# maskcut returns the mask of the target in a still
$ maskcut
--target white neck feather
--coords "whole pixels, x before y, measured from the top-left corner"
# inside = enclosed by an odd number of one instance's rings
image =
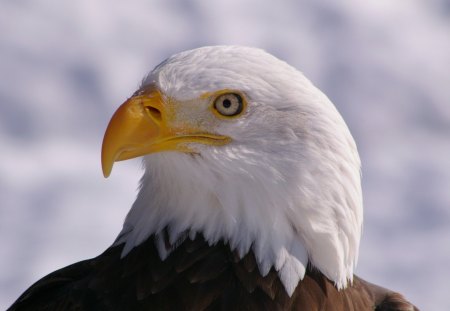
[[[222,154],[218,159],[213,152],[198,156],[179,153],[161,153],[145,157],[147,170],[142,178],[140,192],[126,219],[122,233],[116,243],[126,243],[123,253],[124,256],[134,247],[145,241],[151,234],[157,234],[167,227],[171,244],[175,243],[187,230],[191,237],[200,231],[211,245],[221,240],[226,242],[242,256],[252,249],[257,260],[260,273],[265,276],[273,266],[277,270],[289,296],[293,293],[298,283],[303,277],[309,261],[336,284],[337,288],[346,288],[348,280],[352,280],[353,270],[357,260],[362,221],[361,196],[358,168],[341,158],[339,154],[323,154],[323,157],[336,156],[336,167],[322,166],[318,163],[303,163],[282,158],[274,160],[263,153],[257,154],[243,150],[237,151],[231,146],[223,150],[227,156],[225,162]],[[168,255],[163,248],[159,248],[162,260]],[[247,158],[237,157],[236,154],[245,154]]]

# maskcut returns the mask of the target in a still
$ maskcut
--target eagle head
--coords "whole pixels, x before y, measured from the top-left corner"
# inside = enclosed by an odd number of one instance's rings
[[[186,51],[172,56],[153,69],[143,81],[139,89],[114,114],[106,131],[102,151],[103,174],[108,177],[115,161],[143,156],[145,169],[138,196],[127,217],[116,244],[124,243],[123,256],[150,236],[167,230],[171,246],[200,232],[211,245],[221,240],[242,257],[250,251],[254,253],[261,274],[266,275],[272,267],[276,270],[287,292],[291,294],[304,275],[308,263],[319,270],[340,288],[345,288],[352,277],[358,254],[362,222],[362,201],[360,177],[360,161],[355,143],[344,121],[330,100],[300,72],[286,63],[259,49],[234,46],[212,46]],[[170,254],[171,248],[158,247],[162,260]]]

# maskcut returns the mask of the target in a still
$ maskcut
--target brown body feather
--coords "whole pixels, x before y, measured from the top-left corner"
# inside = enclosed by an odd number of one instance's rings
[[[241,259],[223,242],[210,247],[200,235],[195,240],[185,239],[163,262],[160,259],[152,236],[121,259],[122,245],[111,247],[98,257],[77,263],[52,273],[37,282],[21,295],[9,310],[177,310],[344,310],[348,311],[379,310],[418,310],[399,294],[371,284],[355,276],[353,284],[344,290],[338,291],[328,279],[318,271],[309,267],[304,278],[299,284],[291,298],[287,295],[274,268],[264,278],[260,275],[254,256],[251,252]]]

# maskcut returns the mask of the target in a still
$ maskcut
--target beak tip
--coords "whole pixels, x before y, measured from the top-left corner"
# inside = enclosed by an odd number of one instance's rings
[[[115,161],[108,161],[108,158],[107,160],[102,152],[102,157],[101,161],[102,171],[104,177],[107,178],[110,176],[114,162]]]
[[[106,161],[102,159],[102,172],[104,177],[107,178],[110,176],[112,170],[113,164],[114,163],[110,161]]]

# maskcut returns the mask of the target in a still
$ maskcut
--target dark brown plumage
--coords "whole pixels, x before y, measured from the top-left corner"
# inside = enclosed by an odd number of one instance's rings
[[[355,276],[353,285],[339,292],[325,276],[310,266],[304,278],[299,284],[291,298],[287,295],[274,268],[264,278],[260,274],[254,257],[251,252],[241,259],[222,241],[211,247],[199,234],[193,241],[187,238],[171,254],[162,262],[155,247],[154,236],[131,251],[128,255],[121,259],[120,255],[124,244],[112,247],[98,257],[77,263],[52,273],[37,282],[18,298],[9,310],[179,310],[344,310],[348,311],[379,310],[418,310],[414,306],[404,299],[402,295],[371,284]],[[166,247],[172,247],[167,242]]]

